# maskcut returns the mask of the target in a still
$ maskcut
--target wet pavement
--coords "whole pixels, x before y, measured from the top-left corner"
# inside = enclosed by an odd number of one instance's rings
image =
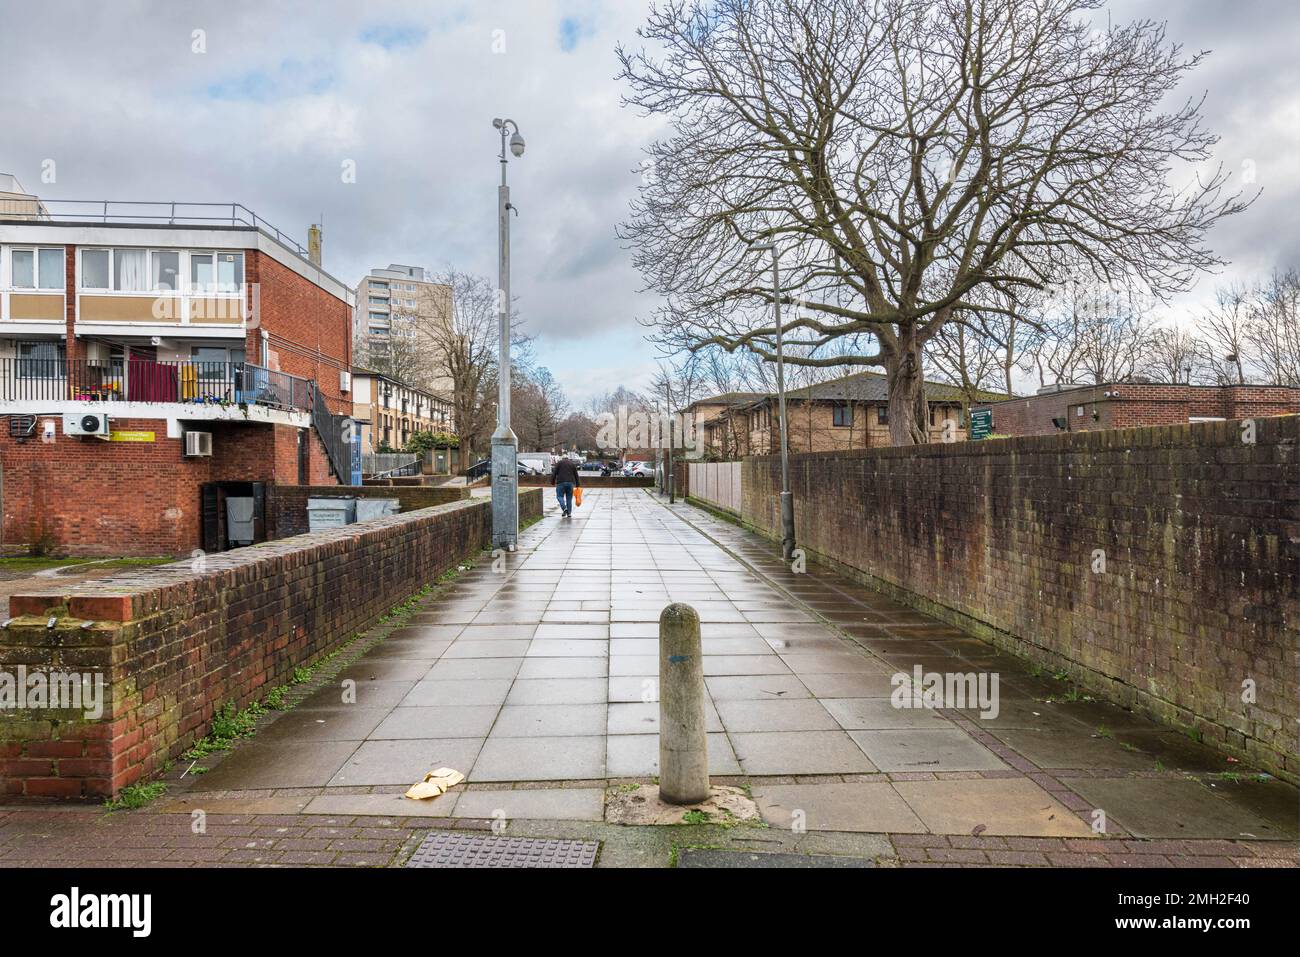
[[[1155,838],[1296,839],[1296,791],[1278,781],[1230,780],[1242,767],[1138,716],[1083,697],[1048,677],[1035,677],[1008,655],[866,589],[819,574],[794,574],[776,559],[771,544],[688,505],[669,506],[639,490],[591,490],[572,519],[562,519],[549,500],[544,521],[523,533],[518,553],[478,564],[360,660],[194,784],[196,792],[318,788],[307,811],[464,816],[601,819],[600,787],[608,780],[650,780],[657,774],[658,616],[668,602],[689,602],[701,616],[712,774],[748,783],[772,826],[788,826],[794,810],[807,828],[877,832],[1092,837],[1096,809],[1105,811],[1107,834]],[[999,715],[892,706],[892,676],[920,664],[927,672],[999,674]],[[441,765],[462,770],[471,785],[530,784],[492,809],[472,790],[445,796],[429,808],[391,793]],[[548,782],[587,784],[540,790]]]
[[[667,863],[635,848],[663,848],[667,839],[637,836],[649,829],[603,824],[608,790],[657,775],[658,616],[668,602],[689,602],[701,616],[710,768],[716,782],[747,787],[770,829],[747,839],[775,853],[841,854],[895,863],[1036,865],[1201,863],[1294,864],[1300,809],[1296,791],[1131,713],[1095,700],[948,626],[817,568],[798,575],[782,564],[772,544],[685,503],[670,507],[646,490],[590,490],[572,519],[562,519],[549,495],[543,520],[523,532],[517,554],[483,560],[427,600],[380,642],[197,779],[189,777],[150,813],[202,811],[246,823],[268,815],[290,830],[362,827],[380,817],[393,834],[385,852],[396,862],[418,828],[503,826],[512,834],[601,839],[603,863]],[[893,676],[918,665],[928,672],[998,674],[998,713],[892,706]],[[468,782],[430,803],[405,800],[404,789],[442,765],[465,772]],[[264,862],[279,862],[274,834],[252,845]],[[346,847],[287,849],[324,858],[330,849],[345,864]],[[22,859],[5,851],[0,821],[0,862]]]

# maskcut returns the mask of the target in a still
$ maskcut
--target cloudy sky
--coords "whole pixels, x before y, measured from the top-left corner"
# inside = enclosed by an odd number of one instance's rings
[[[282,229],[303,237],[309,224],[324,217],[326,269],[354,285],[369,268],[399,261],[438,269],[447,265],[496,276],[496,137],[490,119],[503,114],[519,121],[529,150],[509,171],[516,204],[514,294],[545,363],[577,404],[619,385],[644,385],[654,360],[637,321],[653,308],[614,233],[639,180],[640,149],[658,132],[655,123],[620,108],[614,45],[631,41],[647,7],[643,0],[401,0],[187,3],[0,0],[0,171],[12,172],[31,190],[53,199],[153,199],[242,203]],[[1168,20],[1171,39],[1214,53],[1186,92],[1208,92],[1205,119],[1223,137],[1219,158],[1237,173],[1249,172],[1265,195],[1249,213],[1219,226],[1211,241],[1244,277],[1300,262],[1300,57],[1300,10],[1289,0],[1115,0],[1112,15]],[[1214,277],[1174,305],[1183,313],[1212,294]],[[52,159],[55,182],[41,183]],[[200,29],[205,51],[194,51]]]

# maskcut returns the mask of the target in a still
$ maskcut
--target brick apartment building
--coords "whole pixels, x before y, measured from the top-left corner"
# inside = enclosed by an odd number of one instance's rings
[[[455,433],[453,405],[449,399],[375,370],[354,367],[352,394],[355,418],[361,430],[361,449],[363,454],[377,453],[381,447],[400,449],[418,432]]]
[[[837,451],[890,445],[887,377],[881,373],[861,372],[787,392],[789,446],[792,453]],[[732,459],[748,455],[772,454],[779,451],[779,403],[777,394],[730,393],[698,401],[683,411],[695,414],[704,454],[712,458]],[[968,434],[963,393],[956,387],[927,381],[925,388],[929,410],[928,431],[932,441],[964,440]]]
[[[1300,388],[1287,386],[1243,385],[1212,386],[1131,382],[1080,386],[1051,386],[1030,397],[1008,399],[976,407],[992,410],[992,431],[998,435],[1016,436],[1068,431],[1080,431],[1238,419],[1300,413]]]
[[[320,267],[318,231],[304,248],[241,206],[35,202],[21,204],[11,191],[0,215],[0,549],[13,554],[35,549],[70,555],[163,555],[226,547],[224,498],[263,499],[267,483],[318,484],[350,481],[351,332],[355,294]]]

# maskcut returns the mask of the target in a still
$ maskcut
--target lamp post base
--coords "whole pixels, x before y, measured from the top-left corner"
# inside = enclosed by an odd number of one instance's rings
[[[780,513],[782,532],[782,551],[784,560],[788,561],[792,559],[795,548],[795,526],[792,493],[783,491],[780,495]]]
[[[492,543],[494,548],[503,548],[513,552],[517,546],[518,534],[518,496],[517,441],[512,432],[504,436],[493,436],[491,456]]]

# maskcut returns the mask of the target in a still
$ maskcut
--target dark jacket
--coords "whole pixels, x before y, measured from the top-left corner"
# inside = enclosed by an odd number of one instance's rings
[[[570,483],[580,487],[579,473],[576,465],[572,460],[565,458],[557,462],[552,469],[552,485]]]

